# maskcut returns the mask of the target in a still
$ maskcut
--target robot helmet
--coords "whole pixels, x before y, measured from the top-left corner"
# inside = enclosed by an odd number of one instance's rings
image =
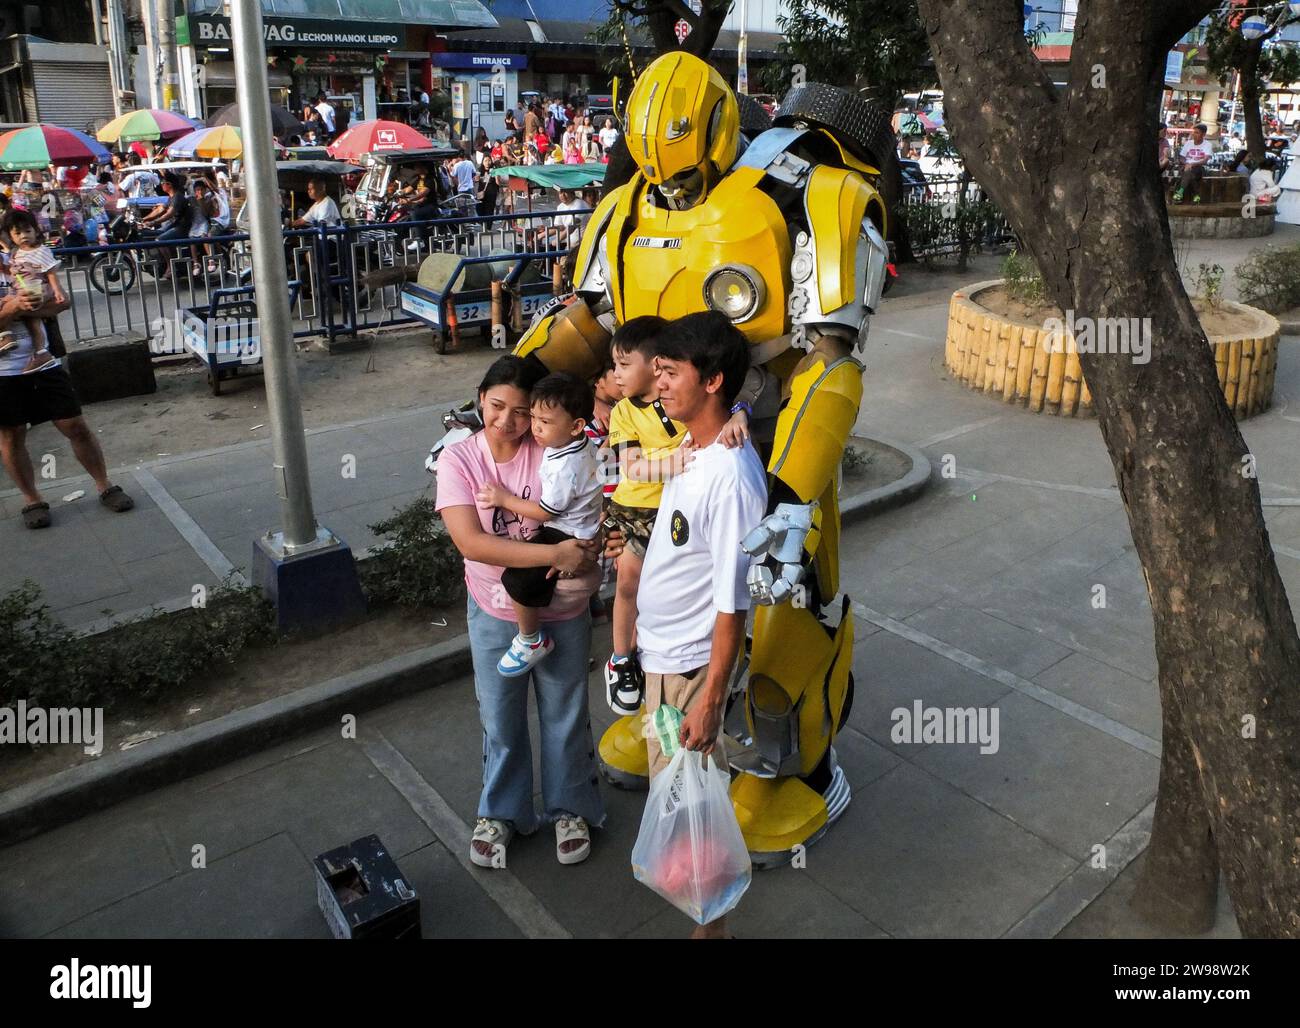
[[[709,186],[735,161],[739,145],[739,112],[737,100],[721,75],[698,57],[682,52],[670,52],[654,60],[638,78],[626,110],[626,138],[630,153],[647,181],[676,193],[684,185],[689,193],[701,179]]]

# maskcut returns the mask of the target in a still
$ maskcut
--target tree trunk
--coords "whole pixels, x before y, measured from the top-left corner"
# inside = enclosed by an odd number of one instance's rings
[[[1059,94],[1021,37],[1020,8],[1001,0],[920,0],[946,99],[949,124],[966,162],[1036,259],[1051,299],[1077,319],[1136,318],[1149,344],[1149,362],[1137,363],[1129,354],[1085,352],[1081,360],[1149,587],[1165,723],[1159,824],[1148,853],[1148,905],[1165,896],[1196,895],[1202,916],[1213,857],[1203,827],[1210,825],[1243,935],[1300,937],[1300,641],[1266,533],[1252,460],[1219,388],[1208,344],[1174,265],[1154,142],[1166,52],[1215,5],[1214,0],[1158,0],[1139,6],[1116,0],[1083,0],[1077,17],[1071,83]],[[1198,816],[1190,794],[1195,779],[1202,806]]]
[[[1160,782],[1151,842],[1147,851],[1142,877],[1132,901],[1135,910],[1150,922],[1170,932],[1199,935],[1214,925],[1218,887],[1219,863],[1199,769],[1179,708],[1175,703],[1162,706],[1162,743]],[[1162,693],[1173,692],[1172,687],[1162,687]]]
[[[1253,46],[1240,69],[1240,78],[1245,128],[1245,141],[1249,156],[1255,161],[1261,161],[1265,153],[1265,143],[1262,124],[1261,93],[1261,85],[1258,78],[1259,46]]]

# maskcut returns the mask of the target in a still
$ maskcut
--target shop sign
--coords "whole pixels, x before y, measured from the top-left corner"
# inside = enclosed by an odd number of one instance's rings
[[[523,70],[527,68],[527,54],[482,54],[439,52],[434,52],[429,55],[432,64],[437,67],[455,69],[474,69],[490,72],[497,67],[507,70]]]
[[[405,27],[398,24],[342,22],[281,17],[263,17],[264,42],[269,46],[320,47],[358,49],[390,49],[404,45]],[[217,15],[189,15],[177,19],[177,40],[179,44],[199,47],[229,45],[231,38],[230,19]]]

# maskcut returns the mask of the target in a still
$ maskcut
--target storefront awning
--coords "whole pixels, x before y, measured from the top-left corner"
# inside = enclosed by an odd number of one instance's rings
[[[447,36],[451,49],[474,49],[479,44],[519,44],[528,49],[594,47],[598,45],[589,38],[592,31],[607,21],[610,8],[609,0],[491,0],[491,10],[498,22],[495,28],[452,31]],[[749,32],[748,52],[751,59],[769,59],[777,56],[782,36],[773,33]],[[724,54],[736,53],[739,43],[739,33],[734,30],[721,30],[714,46],[714,52]],[[653,48],[653,40],[644,25],[628,24],[629,41],[634,47]]]
[[[481,0],[260,0],[264,15],[313,19],[412,24],[449,29],[457,29],[496,26],[497,20]],[[186,0],[189,14],[224,14],[224,0]]]

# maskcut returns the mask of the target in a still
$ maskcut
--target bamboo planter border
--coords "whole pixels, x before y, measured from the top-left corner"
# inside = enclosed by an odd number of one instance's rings
[[[967,387],[1000,397],[1003,402],[1058,416],[1091,416],[1092,397],[1085,380],[1073,337],[1067,335],[1065,352],[1050,353],[1046,343],[1051,333],[1040,326],[1001,318],[978,302],[979,293],[1005,284],[1000,278],[975,284],[952,294],[945,343],[945,367]],[[1256,415],[1271,407],[1281,332],[1277,319],[1259,309],[1224,300],[1224,306],[1256,317],[1256,334],[1242,333],[1210,337],[1218,381],[1228,405],[1240,421]]]

